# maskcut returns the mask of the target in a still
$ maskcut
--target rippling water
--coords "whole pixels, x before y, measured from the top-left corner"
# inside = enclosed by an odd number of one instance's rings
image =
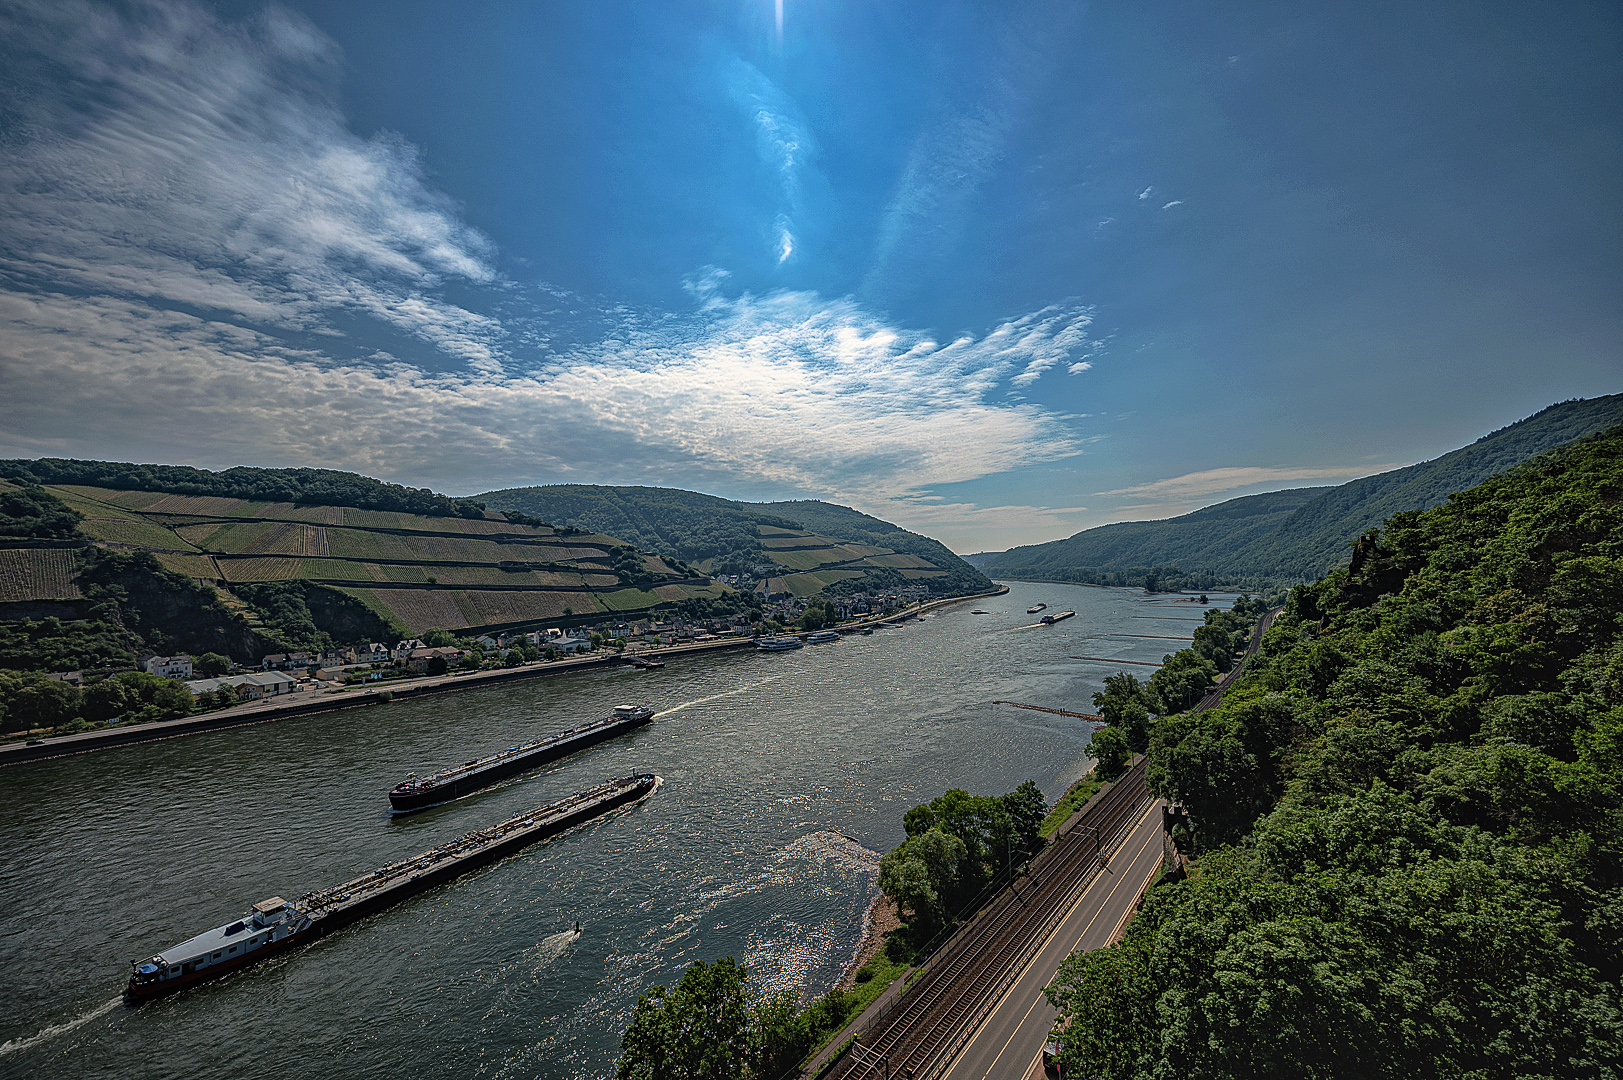
[[[809,996],[832,986],[856,947],[881,852],[902,838],[901,813],[951,786],[998,794],[1031,777],[1052,800],[1085,770],[1088,723],[990,703],[999,698],[1082,712],[1112,667],[1067,658],[1073,654],[1152,661],[1185,643],[1127,634],[1183,635],[1195,624],[1143,618],[1198,615],[1199,608],[1115,590],[1016,583],[1008,596],[956,605],[903,628],[782,654],[735,653],[672,661],[663,671],[608,670],[268,724],[0,770],[6,815],[0,822],[0,1076],[305,1077],[477,1076],[566,1078],[609,1076],[637,993],[699,959],[736,956],[763,987],[793,986]],[[306,948],[136,1010],[118,1003],[129,962],[219,924],[269,895],[296,896],[610,778],[648,770],[667,781],[653,798],[399,905]],[[651,701],[660,712],[649,727],[442,808],[391,820],[384,792],[398,779],[600,716],[621,701]],[[1040,599],[1078,618],[1037,628],[1024,608]]]

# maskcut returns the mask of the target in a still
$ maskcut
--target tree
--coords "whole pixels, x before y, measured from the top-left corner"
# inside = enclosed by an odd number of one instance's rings
[[[0,701],[4,702],[6,730],[22,730],[41,727],[53,727],[70,722],[79,716],[82,701],[81,690],[69,683],[48,679],[37,673],[15,673],[0,671]]]
[[[960,868],[966,859],[967,849],[962,840],[936,827],[912,837],[881,858],[879,887],[897,906],[898,910],[908,913],[908,922],[921,932],[928,933],[944,925],[948,913],[948,905],[956,893]]]
[[[1046,800],[1034,781],[1028,779],[1016,789],[1002,797],[1003,808],[1009,819],[1015,847],[1030,855],[1035,853],[1039,843],[1038,830],[1047,813]]]
[[[193,663],[193,670],[199,678],[217,678],[228,673],[232,664],[228,658],[217,653],[207,652],[197,657]]]
[[[426,647],[433,648],[454,647],[458,645],[458,638],[450,631],[438,628],[431,628],[423,633],[421,639]]]
[[[742,1080],[747,1076],[751,1053],[751,1012],[745,984],[746,970],[729,957],[708,965],[700,960],[689,967],[673,989],[658,984],[638,998],[631,1024],[625,1032],[616,1073],[617,1080]]]
[[[446,674],[449,670],[449,664],[445,656],[439,655],[429,657],[426,667],[426,673],[431,676],[441,676]]]
[[[1131,750],[1123,733],[1115,727],[1105,726],[1096,730],[1084,752],[1095,761],[1097,774],[1101,780],[1112,780],[1123,773],[1131,756]]]
[[[111,678],[92,684],[83,690],[83,715],[89,721],[107,721],[123,716],[132,704],[138,704],[138,698],[130,692],[123,683]]]

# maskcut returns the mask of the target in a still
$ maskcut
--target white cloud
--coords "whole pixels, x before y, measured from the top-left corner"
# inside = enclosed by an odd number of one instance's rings
[[[1100,496],[1145,496],[1159,501],[1122,508],[1142,508],[1193,499],[1246,487],[1280,486],[1291,482],[1307,480],[1344,480],[1386,471],[1403,466],[1389,464],[1327,467],[1234,467],[1206,470],[1124,488],[1094,493]]]
[[[1086,438],[1069,418],[1009,395],[1086,350],[1091,311],[1076,304],[1054,306],[945,343],[892,323],[854,302],[791,292],[726,298],[726,271],[706,266],[684,282],[697,306],[688,314],[602,308],[545,286],[521,288],[494,273],[492,249],[424,179],[414,149],[397,139],[353,136],[334,105],[336,50],[305,21],[275,12],[249,25],[228,24],[188,4],[151,2],[110,14],[103,7],[15,6],[0,21],[22,72],[57,64],[100,89],[92,102],[52,98],[53,80],[24,105],[28,121],[0,160],[0,418],[4,452],[231,465],[321,465],[458,491],[571,479],[810,494],[873,506],[937,485],[973,479],[1076,453]],[[808,143],[760,86],[759,143],[790,198]],[[460,363],[408,363],[353,327],[370,319],[405,333]],[[491,300],[498,317],[444,299],[450,281]],[[574,345],[532,305],[544,300],[570,316]]]
[[[491,281],[490,243],[459,219],[451,202],[423,184],[415,149],[392,135],[363,140],[347,130],[334,104],[337,48],[306,22],[275,9],[248,24],[225,24],[191,4],[148,2],[116,14],[96,4],[13,4],[0,20],[17,76],[33,83],[32,93],[11,95],[15,137],[0,160],[0,266],[12,275],[59,288],[125,296],[219,314],[261,326],[324,332],[334,311],[368,315],[481,368],[497,363],[495,323],[433,295],[443,280]]]
[[[1160,208],[1163,210],[1167,210],[1183,204],[1183,200],[1174,200],[1166,203]]]
[[[802,208],[802,171],[816,148],[811,134],[791,99],[752,65],[742,60],[735,60],[728,70],[729,87],[736,102],[744,109],[755,129],[759,159],[776,175],[784,207],[774,220],[774,252],[780,265],[794,254],[796,246],[794,218]]]
[[[1153,191],[1153,186],[1148,186],[1137,194],[1137,199],[1141,201],[1147,199]]]

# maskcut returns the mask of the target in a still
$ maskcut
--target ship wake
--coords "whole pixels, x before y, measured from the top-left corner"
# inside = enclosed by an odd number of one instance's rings
[[[124,1000],[121,995],[74,1019],[59,1024],[48,1026],[32,1037],[8,1041],[0,1045],[0,1056],[17,1053],[76,1029],[109,1012],[118,1006]]]

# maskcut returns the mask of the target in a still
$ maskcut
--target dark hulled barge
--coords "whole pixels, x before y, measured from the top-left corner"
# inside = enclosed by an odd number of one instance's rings
[[[619,705],[608,717],[532,743],[510,747],[506,750],[419,778],[413,773],[388,792],[393,813],[408,813],[452,801],[517,774],[561,758],[646,724],[655,716],[653,709],[646,706]]]
[[[1074,609],[1042,616],[1040,623],[1046,625],[1051,625],[1055,623],[1076,616]]]
[[[125,992],[128,1000],[138,1002],[160,997],[220,976],[314,940],[426,890],[653,793],[661,781],[651,773],[614,780],[528,812],[330,888],[311,893],[291,902],[275,897],[254,905],[242,919],[226,924],[131,965],[134,971]]]

